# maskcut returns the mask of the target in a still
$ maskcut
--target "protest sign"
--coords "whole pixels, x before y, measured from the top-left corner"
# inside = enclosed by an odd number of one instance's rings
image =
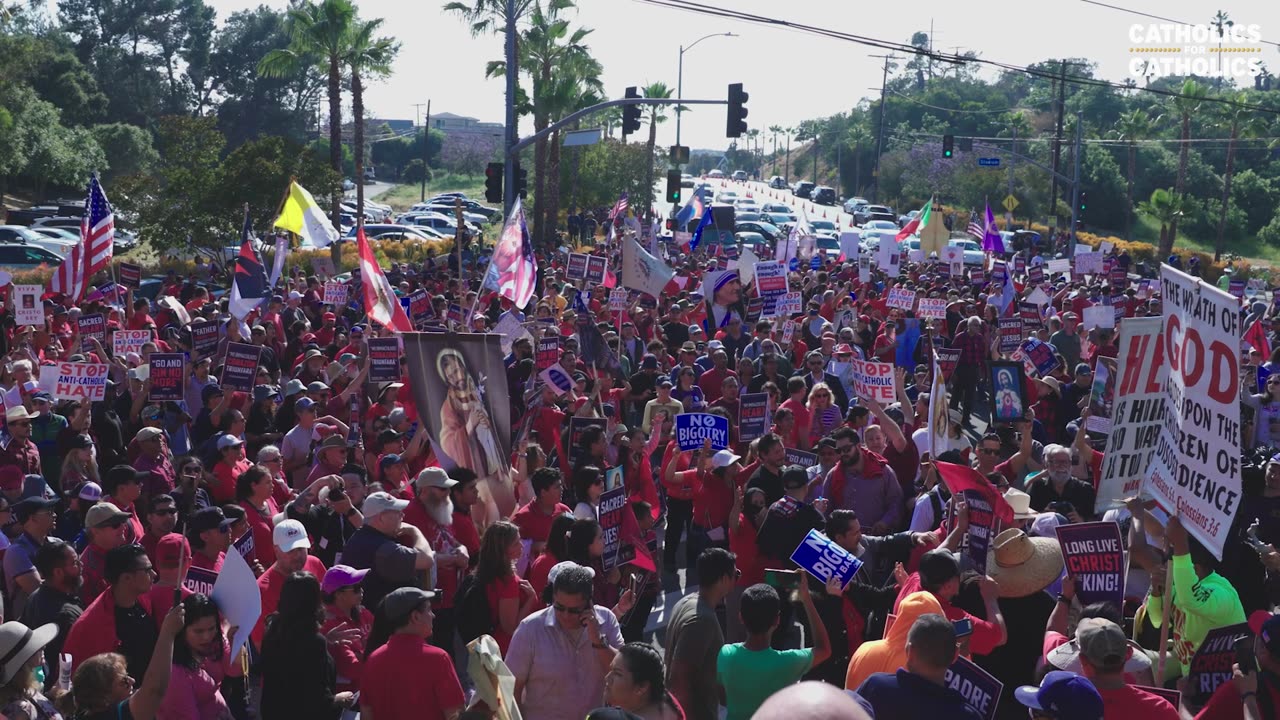
[[[187,574],[183,582],[182,587],[193,593],[203,594],[207,597],[211,595],[217,580],[218,573],[207,569],[191,566],[188,570]]]
[[[1091,384],[1089,405],[1090,415],[1086,422],[1086,431],[1104,434],[1109,433],[1112,425],[1112,413],[1116,376],[1113,358],[1099,357],[1096,360],[1096,367]]]
[[[538,339],[536,347],[535,362],[537,370],[542,370],[559,361],[560,337],[544,337]]]
[[[567,371],[557,364],[553,364],[539,373],[539,377],[551,388],[557,397],[562,395],[572,389],[574,385],[574,381]]]
[[[185,353],[152,353],[149,357],[149,375],[150,383],[149,400],[156,401],[183,401],[185,394]]]
[[[866,255],[860,255],[858,258],[858,274],[859,282],[864,284],[870,282],[871,276],[871,264],[870,257]]]
[[[1019,352],[1023,355],[1024,363],[1028,368],[1028,373],[1042,378],[1047,376],[1056,369],[1059,363],[1057,358],[1054,354],[1052,347],[1034,338],[1029,338],[1020,345]]]
[[[597,517],[603,535],[604,551],[602,558],[604,571],[609,572],[617,565],[621,541],[621,531],[624,512],[630,512],[625,487],[618,487],[606,491],[598,498]]]
[[[1244,297],[1245,283],[1244,279],[1230,279],[1228,289],[1229,294],[1237,298],[1238,299]]]
[[[1067,258],[1056,259],[1048,260],[1045,265],[1045,269],[1049,274],[1068,273],[1071,271],[1071,260]]]
[[[985,720],[994,720],[997,708],[1004,686],[998,679],[971,661],[962,656],[958,656],[951,666],[947,669],[944,680],[945,687],[960,694],[968,705],[977,710]]]
[[[313,271],[316,275],[326,278],[334,277],[337,273],[336,268],[331,257],[327,255],[323,256],[318,255],[311,258],[311,263]]]
[[[1003,284],[1006,278],[1008,270],[1005,261],[1001,260],[994,260],[992,264],[991,271],[992,282],[998,284]]]
[[[1112,422],[1101,469],[1096,505],[1098,511],[1121,507],[1123,499],[1134,496],[1139,492],[1144,473],[1150,463],[1167,410],[1163,392],[1168,366],[1164,359],[1161,318],[1129,318],[1120,328],[1117,363],[1115,399],[1112,410]]]
[[[105,397],[106,382],[108,375],[108,365],[96,363],[66,362],[58,362],[50,366],[42,367],[39,382],[40,389],[49,393],[56,400],[102,401]]]
[[[775,306],[776,301],[789,292],[786,266],[777,261],[759,261],[755,267],[755,276],[756,290],[763,303],[761,317],[773,317],[780,314]]]
[[[400,364],[400,345],[398,336],[388,338],[369,338],[367,342],[369,357],[369,364],[368,381],[378,383],[399,381],[401,377]]]
[[[1037,287],[1025,297],[1025,301],[1033,304],[1040,308],[1044,308],[1049,304],[1050,299],[1043,288]]]
[[[408,295],[409,305],[407,312],[411,321],[417,326],[432,315],[432,308],[430,298],[424,289],[420,289]]]
[[[675,427],[678,445],[681,451],[693,450],[702,448],[706,439],[711,439],[711,448],[715,450],[727,449],[729,444],[729,432],[728,419],[707,413],[682,413],[675,416]]]
[[[841,588],[846,587],[856,574],[862,565],[862,561],[817,530],[811,530],[789,558],[797,565],[807,571],[823,584],[834,578],[839,579]]]
[[[1113,602],[1118,608],[1123,606],[1126,574],[1127,570],[1119,525],[1113,521],[1105,521],[1057,525],[1056,531],[1068,574],[1074,579],[1077,598],[1083,606],[1102,601]]]
[[[881,237],[877,254],[877,263],[880,269],[891,277],[895,277],[898,275],[901,258],[900,253],[900,249],[897,242],[891,238]]]
[[[219,341],[219,329],[218,324],[201,320],[201,322],[193,322],[190,327],[193,349],[196,356],[204,357],[210,355],[215,351]]]
[[[1096,328],[1114,328],[1115,324],[1115,315],[1113,310],[1110,306],[1104,305],[1092,305],[1083,309],[1083,328],[1090,331]]]
[[[918,318],[929,320],[944,320],[946,316],[947,299],[943,298],[920,298],[918,302],[918,308],[916,314]]]
[[[587,273],[588,255],[581,253],[570,253],[568,259],[565,277],[572,280],[585,279]]]
[[[1103,267],[1103,259],[1101,253],[1093,252],[1088,252],[1084,253],[1078,253],[1072,258],[1073,262],[1073,275],[1094,275],[1102,273]]]
[[[1164,264],[1161,269],[1165,348],[1168,376],[1165,386],[1167,415],[1142,488],[1170,514],[1179,513],[1186,530],[1220,558],[1239,505],[1241,490],[1239,387],[1241,320],[1238,299]]]
[[[501,348],[504,355],[511,353],[514,342],[522,338],[528,338],[531,344],[532,339],[517,315],[504,313],[497,324],[493,328],[491,332],[498,335],[501,339]]]
[[[1128,283],[1128,277],[1123,267],[1117,264],[1112,267],[1110,271],[1111,286],[1116,289],[1122,289],[1126,287]]]
[[[585,432],[592,427],[597,427],[604,431],[607,426],[606,418],[570,417],[570,423],[568,449],[570,465],[576,467],[583,452],[581,440]]]
[[[460,305],[456,304],[449,304],[446,314],[446,320],[450,323],[459,324],[463,323],[463,311]]]
[[[238,628],[236,635],[230,640],[229,657],[237,657],[262,615],[262,598],[253,572],[243,557],[238,553],[227,553],[210,596],[218,608],[222,616],[230,625]]]
[[[1014,262],[1013,271],[1016,276],[1021,276],[1027,273],[1026,257],[1021,253],[1019,253],[1014,256]]]
[[[840,253],[846,261],[857,257],[860,253],[860,234],[853,231],[842,231],[838,238]]]
[[[967,504],[969,521],[967,536],[967,553],[976,570],[981,574],[986,574],[988,552],[990,547],[992,529],[994,524],[994,511],[988,499],[978,490],[964,490],[963,495]]]
[[[346,304],[347,298],[347,284],[336,281],[328,281],[324,283],[324,292],[323,303],[327,305],[332,305],[336,308],[341,308]]]
[[[1035,265],[1028,269],[1028,284],[1039,287],[1044,284],[1045,280],[1044,268],[1040,265]]]
[[[819,457],[815,453],[789,448],[785,448],[785,457],[787,465],[798,465],[807,469],[816,465],[819,463]]]
[[[1021,316],[999,317],[999,338],[998,351],[1002,354],[1011,354],[1019,348],[1023,339],[1023,325]]]
[[[781,339],[783,345],[790,345],[797,328],[797,322],[788,319],[783,325]]]
[[[609,299],[609,310],[617,312],[621,312],[626,310],[629,302],[629,291],[623,287],[617,287],[610,292]]]
[[[243,343],[228,343],[223,373],[221,377],[221,383],[224,389],[252,392],[253,387],[256,383],[257,370],[260,360],[262,347]]]
[[[119,281],[122,286],[132,288],[136,288],[140,287],[142,269],[141,266],[130,263],[121,263],[119,266]]]
[[[768,410],[768,393],[751,393],[740,396],[739,404],[739,442],[749,442],[766,434],[771,423]]]
[[[585,280],[590,283],[596,284],[600,284],[604,282],[607,273],[608,261],[607,257],[597,255],[588,256],[585,274]]]
[[[914,307],[916,291],[904,288],[895,287],[890,288],[886,304],[887,307],[901,309],[907,311],[911,311]]]
[[[776,298],[774,312],[775,316],[787,317],[803,312],[802,305],[803,305],[802,294],[798,292],[789,292],[781,295]]]
[[[239,554],[247,561],[251,561],[254,555],[256,546],[253,531],[250,529],[232,544]]]
[[[746,326],[753,326],[762,317],[764,306],[764,302],[762,298],[758,297],[750,297],[748,300],[745,322]]]
[[[1233,665],[1236,661],[1235,645],[1237,640],[1254,635],[1247,622],[1211,629],[1198,648],[1189,647],[1190,643],[1185,642],[1174,646],[1181,659],[1183,652],[1191,654],[1187,677],[1187,691],[1196,707],[1206,703],[1220,685],[1231,681],[1233,674]]]
[[[944,380],[949,380],[955,368],[958,364],[961,350],[957,348],[939,348],[935,347],[934,352],[943,375]]]
[[[1018,314],[1022,321],[1023,327],[1027,329],[1038,329],[1041,325],[1041,317],[1039,307],[1033,303],[1025,302],[1020,302],[1018,305]]]
[[[13,285],[13,301],[16,324],[20,326],[32,325],[43,326],[45,322],[44,308],[40,298],[44,288],[39,285]]]
[[[894,365],[889,363],[865,361],[855,358],[850,361],[854,391],[858,397],[878,402],[882,406],[887,406],[895,402],[896,395]]]
[[[970,280],[973,285],[981,286],[985,284],[986,280],[985,271],[980,267],[975,267],[970,272]]]
[[[83,315],[78,318],[78,331],[83,345],[87,347],[86,341],[92,339],[96,339],[100,342],[105,342],[105,334],[106,326],[104,317],[100,314],[94,314]]]
[[[117,329],[113,334],[112,342],[114,355],[122,358],[129,353],[140,353],[143,345],[152,340],[152,330],[129,330]]]

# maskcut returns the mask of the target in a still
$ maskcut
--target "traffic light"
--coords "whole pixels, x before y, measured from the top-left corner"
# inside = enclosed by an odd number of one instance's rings
[[[527,171],[520,167],[519,163],[516,163],[514,168],[515,186],[515,190],[516,194],[523,199],[527,198]]]
[[[943,158],[952,158],[954,149],[954,136],[949,134],[943,136],[942,153]]]
[[[681,172],[677,169],[670,169],[667,173],[667,179],[666,198],[667,202],[675,203],[679,203],[681,198]]]
[[[674,232],[676,228],[676,220],[673,218],[667,218],[665,224],[666,230]]]
[[[622,134],[624,138],[628,135],[638,131],[640,127],[641,105],[625,105],[623,109],[623,113]],[[641,98],[638,88],[633,86],[626,89],[625,94],[625,98]]]
[[[493,203],[501,203],[504,201],[503,192],[503,184],[504,164],[500,162],[492,162],[487,165],[486,172],[486,188],[485,197],[488,202]]]
[[[728,106],[726,130],[726,136],[732,138],[740,137],[747,132],[747,123],[745,119],[748,115],[748,109],[744,106],[750,96],[743,89],[742,82],[728,85]]]
[[[674,165],[680,165],[689,163],[689,146],[674,145],[670,147],[670,162]]]
[[[1088,204],[1088,195],[1086,191],[1079,191],[1079,212],[1083,214],[1087,208]]]

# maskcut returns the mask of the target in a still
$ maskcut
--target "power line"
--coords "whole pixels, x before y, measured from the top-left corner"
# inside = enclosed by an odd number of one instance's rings
[[[926,50],[908,44],[842,32],[770,17],[757,15],[679,0],[634,0],[638,2],[698,14],[799,31],[891,51],[907,53],[954,64],[976,63],[1050,80],[1062,79],[1075,85],[1101,87],[1119,91],[1138,91],[1171,98],[1180,98],[1212,103],[1280,116],[1280,109],[1214,96],[1196,97],[1169,90],[1118,83],[1079,75],[1060,76],[1048,71],[992,60],[974,55],[959,55]]]
[[[1196,23],[1189,23],[1157,15],[1142,11],[1101,2],[1097,0],[1081,0],[1081,2],[1140,16],[1175,24],[1187,26],[1192,26]],[[1261,39],[1258,42],[1280,47],[1280,43]]]
[[[927,108],[944,112],[960,114],[1002,114],[1016,112],[1023,110],[1034,110],[1038,108],[1021,106],[1007,108],[990,110],[984,109],[970,109],[947,108],[930,104],[917,100],[906,94],[896,90],[889,89],[887,92],[912,103]]]

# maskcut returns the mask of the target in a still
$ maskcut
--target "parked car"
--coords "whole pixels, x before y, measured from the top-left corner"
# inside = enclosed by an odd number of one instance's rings
[[[767,242],[764,237],[760,233],[748,231],[739,231],[735,233],[735,238],[743,249],[750,249],[754,252],[757,252],[757,248],[763,247],[767,247]]]
[[[769,181],[769,187],[773,189],[784,189],[788,186],[785,178],[778,175],[773,175]]]
[[[845,200],[842,207],[845,213],[853,215],[860,209],[866,206],[868,202],[865,198],[854,196]]]
[[[792,186],[792,192],[794,196],[802,198],[809,198],[811,193],[815,186],[814,183],[807,181],[799,181]]]
[[[735,223],[735,232],[748,232],[757,233],[761,235],[771,242],[776,242],[783,234],[780,228],[771,223],[760,221],[740,221]]]
[[[762,219],[780,228],[786,225],[788,225],[797,221],[797,217],[791,213],[769,212],[762,214]]]
[[[817,248],[828,258],[837,258],[841,253],[838,237],[833,236],[819,235],[816,241]]]
[[[489,216],[464,210],[463,215],[464,222],[478,227],[490,223],[492,219]],[[436,205],[434,206],[428,206],[424,212],[431,213],[438,213],[450,218],[455,218],[455,210],[452,206]]]
[[[441,235],[430,228],[399,224],[371,224],[363,226],[367,237],[389,232],[401,232],[413,235],[424,241],[440,239]],[[356,228],[352,227],[342,238],[348,240],[354,240],[356,233]]]
[[[898,223],[899,227],[904,227],[914,220],[919,216],[919,210],[913,210],[904,215],[900,216],[898,219]]]
[[[745,182],[748,178],[748,174],[742,170],[737,170],[732,175],[732,179],[736,181]]]
[[[861,235],[861,244],[867,248],[874,249],[878,248],[880,238],[886,236],[893,238],[897,235],[899,229],[895,222],[884,220],[872,220],[862,226]]]
[[[79,234],[63,228],[53,227],[32,227],[30,230],[50,238],[68,243],[73,244],[79,241]]]
[[[11,225],[2,225],[0,229],[0,243],[8,245],[23,245],[41,248],[55,254],[60,258],[64,258],[79,241],[77,235],[70,238],[54,238],[23,226]]]
[[[985,264],[985,254],[978,243],[970,239],[961,238],[951,239],[948,243],[949,246],[962,248],[963,254],[963,263],[967,266],[981,266]]]
[[[737,192],[730,190],[723,190],[715,195],[714,202],[717,204],[733,204],[738,197]]]
[[[837,197],[835,190],[828,186],[817,186],[810,192],[810,199],[815,203],[821,205],[836,205]]]
[[[499,209],[483,205],[473,200],[462,198],[462,208],[465,213],[484,216],[487,222],[502,213]],[[414,204],[409,210],[414,211],[431,211],[444,212],[439,208],[446,208],[449,213],[453,212],[455,205],[455,201],[451,198],[436,198],[426,202]]]
[[[896,226],[898,220],[898,216],[891,208],[881,205],[868,205],[863,208],[853,213],[856,224],[863,225],[874,220],[885,220]]]
[[[53,266],[61,265],[62,257],[42,247],[17,243],[14,244],[0,244],[0,268],[13,269],[29,269],[36,268],[42,265]]]

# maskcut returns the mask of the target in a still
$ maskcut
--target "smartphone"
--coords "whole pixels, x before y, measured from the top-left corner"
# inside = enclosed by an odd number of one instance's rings
[[[973,632],[972,621],[968,618],[963,618],[952,622],[957,639],[970,636]]]
[[[181,587],[179,586],[174,588],[173,593],[173,603],[175,607],[182,602],[182,594]]]
[[[765,571],[765,583],[778,590],[786,591],[795,590],[798,586],[800,577],[796,570],[776,569],[767,569]]]
[[[1236,662],[1239,666],[1242,673],[1247,674],[1254,672],[1258,667],[1253,647],[1253,637],[1252,635],[1237,639],[1234,645]]]

